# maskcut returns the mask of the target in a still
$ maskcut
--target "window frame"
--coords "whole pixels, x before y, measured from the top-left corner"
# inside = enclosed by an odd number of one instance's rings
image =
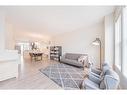
[[[114,46],[115,50],[115,65],[122,73],[122,66],[123,68],[122,63],[122,13],[120,12],[117,16],[116,20],[115,18],[115,24],[114,22],[115,26],[114,24],[115,30],[115,48]],[[119,54],[120,60],[119,58],[120,65],[118,65],[118,63],[116,61],[116,55],[117,57],[116,53],[116,50],[117,46],[116,48],[117,43],[119,46],[119,50],[120,48],[119,52],[120,56]],[[121,34],[119,36],[119,43],[116,42],[116,31],[120,33],[117,34]],[[120,28],[117,28],[121,30],[117,31],[116,28],[117,23],[118,25],[117,21],[120,20],[119,25],[120,23]]]
[[[127,29],[125,24],[127,23],[124,23],[127,21],[127,20],[125,16],[125,13],[124,13],[126,10],[126,16],[127,16],[127,7],[123,7],[122,10],[122,73],[126,78],[127,76],[127,69],[124,69],[127,67],[127,63],[124,61],[127,61],[126,59],[127,53],[126,55],[127,51],[127,45],[126,47],[127,40],[127,36],[125,36],[127,33],[126,34]],[[126,20],[125,22],[124,19],[125,20]],[[125,28],[126,28],[126,29],[125,30]]]

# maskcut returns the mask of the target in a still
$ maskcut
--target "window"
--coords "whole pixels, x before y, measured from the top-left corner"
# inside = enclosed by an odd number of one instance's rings
[[[17,44],[18,49],[17,47],[17,49],[22,56],[23,54],[23,52],[27,50],[30,50],[31,48],[30,43],[28,42],[20,42],[18,43]]]
[[[23,47],[23,51],[28,50],[30,50],[31,46],[30,48],[30,43],[28,42],[21,42],[17,44]]]
[[[122,46],[121,33],[121,28],[122,30],[121,25],[121,15],[119,15],[119,16],[115,23],[115,64],[119,69],[121,72],[122,65],[121,67],[122,63],[121,65],[122,59],[121,61],[122,56],[121,58],[122,54]]]
[[[122,8],[122,11],[120,13],[122,14],[120,14],[115,22],[115,64],[123,74],[126,78],[127,76],[127,26],[126,28],[127,22],[127,7]]]
[[[122,11],[123,15],[122,18],[123,16],[122,20],[123,18],[122,23],[123,27],[123,31],[122,35],[123,33],[122,37],[124,37],[122,39],[123,43],[122,46],[123,50],[122,53],[123,51],[122,55],[123,53],[122,57],[123,56],[122,60],[123,60],[122,64],[123,70],[122,69],[123,74],[127,77],[127,7],[123,8],[123,13]]]

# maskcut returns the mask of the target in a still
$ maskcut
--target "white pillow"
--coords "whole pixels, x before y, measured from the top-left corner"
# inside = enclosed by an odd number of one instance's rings
[[[78,58],[78,62],[80,62],[84,64],[84,63],[88,62],[88,57],[86,56],[81,56]]]

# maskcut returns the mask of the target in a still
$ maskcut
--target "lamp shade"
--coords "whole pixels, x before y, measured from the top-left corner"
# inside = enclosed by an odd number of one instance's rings
[[[99,38],[97,38],[91,43],[94,45],[100,45],[100,41],[101,42]]]

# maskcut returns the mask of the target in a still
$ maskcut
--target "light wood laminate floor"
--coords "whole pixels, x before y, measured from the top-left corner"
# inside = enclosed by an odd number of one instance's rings
[[[22,60],[20,65],[19,66],[19,77],[17,78],[13,78],[8,80],[2,81],[0,83],[0,89],[62,89],[62,88],[58,86],[58,85],[43,74],[39,71],[39,69],[44,68],[45,68],[49,65],[53,63],[59,64],[57,63],[59,62],[44,59],[44,60],[36,62],[31,62],[31,60],[29,59],[24,59],[26,60]]]

